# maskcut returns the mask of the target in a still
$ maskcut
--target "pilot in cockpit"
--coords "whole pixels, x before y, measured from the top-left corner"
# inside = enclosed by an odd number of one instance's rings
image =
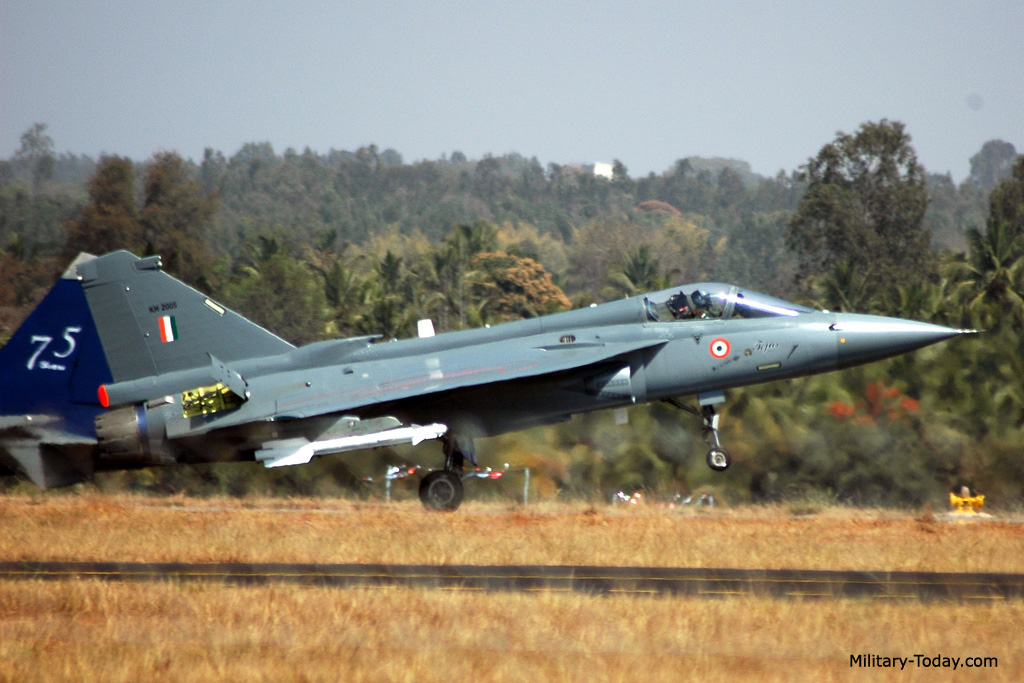
[[[704,318],[708,316],[711,311],[712,301],[707,293],[696,289],[690,296],[693,311],[695,317]]]
[[[690,296],[688,300],[686,295],[682,291],[675,294],[666,301],[666,306],[675,319],[681,320],[707,317],[711,306],[711,301],[707,294],[699,290],[695,290]]]
[[[694,317],[693,312],[689,305],[686,295],[680,291],[669,298],[666,302],[666,307],[675,319],[688,319]]]

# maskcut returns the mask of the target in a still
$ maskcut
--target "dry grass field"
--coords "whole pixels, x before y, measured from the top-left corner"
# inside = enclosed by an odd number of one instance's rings
[[[1024,602],[974,604],[783,601],[756,598],[604,597],[546,592],[527,594],[274,586],[252,587],[199,584],[135,584],[83,580],[59,582],[0,581],[0,680],[148,681],[153,680],[530,680],[939,680],[965,675],[982,680],[1021,680],[1024,649],[1018,630],[1024,619]],[[584,564],[712,567],[1024,572],[1024,527],[1013,522],[946,523],[925,515],[835,508],[796,518],[786,506],[705,510],[552,504],[528,508],[471,503],[455,514],[426,513],[413,501],[387,505],[335,500],[208,500],[78,495],[0,498],[0,559],[213,562],[221,561],[494,564]],[[912,657],[906,671],[850,666],[851,654]],[[913,654],[961,658],[959,670],[917,667]],[[964,672],[964,659],[977,656],[998,658],[998,668]]]

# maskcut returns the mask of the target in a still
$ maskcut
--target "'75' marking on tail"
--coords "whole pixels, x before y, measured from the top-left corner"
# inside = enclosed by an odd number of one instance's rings
[[[39,361],[39,357],[47,348],[53,340],[53,337],[46,335],[33,335],[30,340],[31,344],[38,346],[27,361],[26,365],[27,369],[32,370],[36,368],[62,371],[67,369],[64,365],[51,363],[46,360]],[[63,359],[69,357],[76,349],[76,340],[74,335],[81,332],[83,328],[69,326],[64,329],[63,339],[67,344],[66,349],[60,352],[52,351],[52,358]]]

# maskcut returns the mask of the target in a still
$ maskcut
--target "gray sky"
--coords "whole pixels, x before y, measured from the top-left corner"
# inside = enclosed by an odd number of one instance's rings
[[[232,155],[246,142],[270,141],[279,153],[288,147],[351,150],[372,143],[399,151],[407,162],[461,151],[471,158],[517,152],[546,164],[622,160],[633,177],[666,170],[678,159],[691,155],[739,157],[765,176],[797,168],[841,131],[854,132],[861,123],[885,118],[905,122],[920,160],[931,173],[951,172],[958,183],[969,173],[969,159],[989,139],[1003,139],[1024,153],[1024,5],[1019,0],[987,1],[723,2],[480,2],[344,2],[93,0],[0,0],[0,158],[16,152],[21,134],[35,122],[47,123],[58,150],[91,155],[114,153],[142,160],[163,149],[199,160],[206,146]]]

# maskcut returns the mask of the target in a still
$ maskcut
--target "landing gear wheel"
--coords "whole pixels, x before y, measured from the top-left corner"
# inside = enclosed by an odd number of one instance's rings
[[[718,471],[722,471],[727,469],[731,463],[731,457],[729,453],[723,449],[717,448],[712,448],[707,455],[707,465],[713,470]]]
[[[719,391],[697,395],[701,402],[699,410],[686,405],[676,399],[666,399],[666,402],[673,406],[699,416],[702,422],[702,438],[710,448],[707,454],[707,464],[712,470],[721,471],[728,469],[731,463],[731,456],[721,445],[719,434],[719,418],[713,405],[724,401],[724,394]]]
[[[429,473],[421,480],[419,488],[419,497],[424,506],[428,509],[447,511],[455,511],[460,505],[463,498],[463,484],[458,474],[449,470],[436,470]]]

